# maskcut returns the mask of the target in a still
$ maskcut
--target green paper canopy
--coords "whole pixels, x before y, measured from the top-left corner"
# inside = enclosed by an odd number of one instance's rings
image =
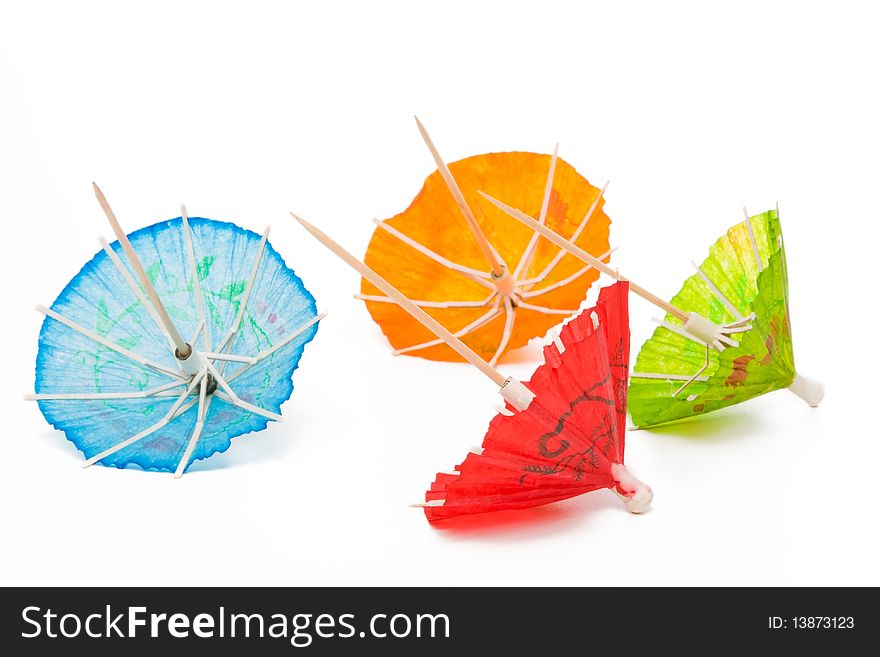
[[[740,344],[718,352],[674,330],[682,324],[669,314],[638,353],[629,391],[629,409],[635,426],[647,427],[720,409],[781,388],[810,388],[802,397],[814,406],[821,397],[820,385],[799,377],[795,369],[788,305],[788,284],[785,254],[778,212],[772,209],[733,226],[711,247],[709,256],[670,302],[686,312],[696,312],[720,325],[740,321],[754,313],[750,330],[731,336]]]

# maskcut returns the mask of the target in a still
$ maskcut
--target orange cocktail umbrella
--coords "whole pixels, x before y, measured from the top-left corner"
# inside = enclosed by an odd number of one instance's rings
[[[417,125],[439,168],[431,174],[411,205],[404,212],[377,224],[365,256],[365,263],[444,325],[492,365],[507,351],[525,345],[529,339],[540,335],[577,310],[591,284],[598,279],[598,270],[579,261],[481,198],[477,190],[512,197],[525,211],[601,260],[609,260],[609,220],[603,210],[603,193],[557,156],[523,152],[492,153],[474,156],[446,165],[419,120]],[[369,282],[362,280],[360,296],[398,354],[414,355],[434,360],[461,360],[456,353]]]

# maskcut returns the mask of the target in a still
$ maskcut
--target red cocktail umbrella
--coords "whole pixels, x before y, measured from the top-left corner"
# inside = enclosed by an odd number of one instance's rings
[[[293,215],[309,232],[462,356],[500,386],[499,392],[508,404],[491,423],[482,447],[472,452],[453,474],[439,474],[426,497],[425,512],[430,522],[465,514],[538,506],[603,488],[616,490],[632,513],[644,512],[652,499],[651,489],[630,474],[624,464],[624,439],[629,356],[628,283],[622,281],[601,290],[598,306],[581,312],[563,327],[558,337],[544,351],[545,361],[527,383],[507,378],[385,280],[312,225]]]
[[[628,509],[637,513],[646,510],[652,496],[651,489],[631,476],[623,465],[629,352],[627,283],[619,282],[601,290],[597,307],[583,311],[566,324],[555,341],[544,348],[544,362],[525,384],[536,396],[527,409],[517,412],[510,405],[492,420],[481,448],[470,452],[453,474],[440,472],[426,495],[425,513],[430,522],[466,514],[539,506],[603,488],[613,489],[623,498]]]

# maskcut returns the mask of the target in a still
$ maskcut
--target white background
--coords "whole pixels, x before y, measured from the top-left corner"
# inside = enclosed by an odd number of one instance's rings
[[[0,584],[314,584],[879,584],[876,405],[878,186],[880,151],[877,18],[869,3],[739,3],[711,9],[708,4],[542,2],[228,3],[3,3],[0,13],[0,280],[3,302],[0,459]],[[467,366],[391,357],[384,338],[353,294],[359,279],[288,218],[293,209],[363,254],[375,217],[386,218],[405,208],[434,167],[411,118],[422,117],[447,161],[487,151],[553,149],[597,185],[610,178],[607,207],[620,270],[668,299],[715,239],[741,218],[743,204],[755,213],[780,203],[789,260],[792,318],[798,369],[826,382],[827,400],[813,410],[785,390],[674,428],[628,434],[627,463],[656,492],[652,511],[631,516],[608,490],[552,506],[444,529],[431,527],[408,502],[418,501],[437,470],[449,469],[479,442],[498,398],[491,384]],[[176,215],[182,201],[194,215],[233,220],[256,231],[272,223],[272,241],[330,314],[303,358],[283,423],[235,441],[230,451],[197,465],[184,477],[98,467],[81,470],[82,457],[21,395],[31,390],[40,320],[32,304],[49,304],[110,231],[92,194],[90,181],[99,181],[128,231]],[[633,355],[652,329],[653,307],[632,298]],[[536,363],[523,354],[504,371],[526,377]]]

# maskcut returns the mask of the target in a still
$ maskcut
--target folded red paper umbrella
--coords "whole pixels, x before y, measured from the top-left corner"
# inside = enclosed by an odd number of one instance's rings
[[[400,292],[315,227],[293,215],[315,237],[500,386],[500,393],[507,404],[491,422],[481,448],[474,448],[454,473],[439,473],[422,505],[429,521],[476,513],[541,506],[602,488],[613,489],[623,499],[628,510],[637,514],[647,509],[653,496],[650,488],[629,473],[624,463],[626,400],[629,363],[628,284],[622,281],[601,290],[598,304],[572,318],[544,350],[545,361],[526,383],[504,376]]]
[[[571,318],[551,344],[544,347],[544,362],[525,384],[536,396],[528,408],[517,413],[508,407],[492,420],[481,448],[473,450],[453,473],[439,473],[426,496],[425,514],[432,521],[460,515],[539,506],[606,487],[616,491],[624,500],[628,509],[637,513],[645,510],[653,497],[649,488],[628,474],[624,462],[629,346],[627,283],[621,282],[601,289],[598,305]]]

